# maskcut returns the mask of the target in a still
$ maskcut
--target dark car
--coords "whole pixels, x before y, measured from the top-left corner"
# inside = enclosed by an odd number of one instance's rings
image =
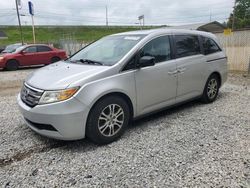
[[[47,45],[39,44],[35,44],[33,45],[25,45],[18,48],[13,52],[11,53],[5,53],[1,55],[0,56],[0,68],[3,68],[9,70],[15,70],[19,68],[20,67],[24,67],[36,65],[45,65],[56,62],[63,59],[63,60],[67,58],[66,52],[63,50],[58,49],[51,47]]]

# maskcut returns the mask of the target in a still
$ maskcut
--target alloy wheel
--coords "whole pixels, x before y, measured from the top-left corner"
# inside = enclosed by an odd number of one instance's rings
[[[117,104],[110,104],[103,109],[99,116],[98,121],[98,128],[100,132],[103,136],[110,137],[114,136],[122,127],[124,122],[124,111],[122,108],[122,107]]]
[[[216,96],[218,89],[218,85],[217,80],[213,78],[213,79],[210,80],[207,87],[207,96],[211,99],[212,99]]]

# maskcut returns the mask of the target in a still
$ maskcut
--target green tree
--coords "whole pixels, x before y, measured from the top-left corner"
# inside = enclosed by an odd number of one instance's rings
[[[250,27],[250,0],[236,0],[235,11],[235,17],[234,28],[237,29]],[[233,18],[233,16],[234,12],[232,12],[229,17],[228,23],[227,24],[229,28],[232,28]]]

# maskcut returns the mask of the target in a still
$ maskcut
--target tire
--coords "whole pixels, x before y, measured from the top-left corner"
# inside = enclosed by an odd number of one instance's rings
[[[6,70],[11,71],[17,70],[19,68],[19,64],[18,61],[14,60],[9,60],[8,62],[7,60],[6,66]]]
[[[107,144],[112,142],[118,139],[124,132],[129,122],[130,117],[129,107],[128,105],[123,98],[113,95],[115,96],[109,96],[102,99],[95,104],[91,110],[87,121],[86,130],[86,136],[93,142],[99,145]],[[111,112],[113,111],[114,113]]]
[[[61,60],[59,57],[52,57],[51,59],[51,63],[53,63],[57,62]]]
[[[216,74],[212,74],[208,79],[205,86],[202,97],[201,96],[201,101],[204,103],[211,103],[215,101],[218,95],[220,85],[219,78]]]

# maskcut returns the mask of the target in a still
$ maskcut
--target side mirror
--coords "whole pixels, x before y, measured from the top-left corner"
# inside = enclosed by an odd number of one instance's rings
[[[155,57],[149,56],[144,56],[140,58],[138,63],[137,64],[137,68],[147,67],[150,66],[154,66],[155,64]]]

